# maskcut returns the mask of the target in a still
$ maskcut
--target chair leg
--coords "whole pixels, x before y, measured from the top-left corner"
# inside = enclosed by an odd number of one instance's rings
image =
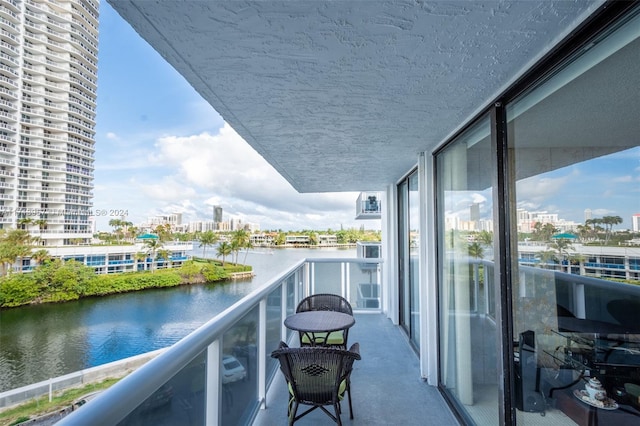
[[[354,419],[353,412],[351,396],[350,383],[348,383],[347,386],[346,391],[348,395],[349,408],[350,414],[350,419]]]
[[[289,405],[288,416],[288,425],[291,426],[294,424],[297,411],[298,407],[298,402],[294,400],[293,402],[293,406],[292,408],[290,403]]]
[[[338,426],[342,426],[341,418],[340,414],[340,406],[339,402],[335,404],[334,403],[334,408],[336,415],[336,421],[338,425]]]

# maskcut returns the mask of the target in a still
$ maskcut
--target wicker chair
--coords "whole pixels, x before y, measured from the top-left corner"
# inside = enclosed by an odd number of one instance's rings
[[[316,347],[291,348],[281,341],[279,348],[272,353],[271,357],[278,359],[287,383],[289,392],[288,415],[288,424],[290,425],[315,409],[320,408],[339,425],[343,425],[340,418],[341,410],[340,404],[346,392],[348,397],[350,416],[353,420],[353,414],[350,377],[354,361],[361,359],[359,352],[359,343],[354,343],[348,351],[336,348]],[[311,407],[298,416],[298,409],[301,404]],[[328,410],[327,406],[333,406],[335,415]]]
[[[339,295],[333,294],[321,293],[309,296],[303,299],[298,305],[296,309],[296,313],[308,311],[316,311],[320,310],[341,312],[346,314],[353,315],[352,307],[346,299]],[[299,335],[301,346],[305,346],[322,344],[326,346],[333,346],[345,349],[347,348],[348,329],[345,330],[332,332],[327,337],[325,333],[316,333],[311,336],[314,342],[310,341],[309,333],[300,332]]]

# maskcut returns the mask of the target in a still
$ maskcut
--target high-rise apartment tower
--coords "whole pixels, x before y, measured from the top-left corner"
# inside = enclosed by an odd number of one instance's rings
[[[222,206],[213,206],[213,219],[214,223],[221,223],[223,220],[223,210]]]
[[[96,106],[99,4],[97,0],[59,0],[53,1],[31,0],[0,0],[0,228],[27,228],[32,234],[39,236],[42,245],[59,245],[86,242],[91,238],[90,218],[92,211]]]

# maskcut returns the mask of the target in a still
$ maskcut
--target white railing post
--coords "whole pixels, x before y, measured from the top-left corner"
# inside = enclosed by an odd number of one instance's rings
[[[280,340],[287,343],[287,329],[284,325],[284,321],[287,317],[288,299],[287,289],[288,291],[287,280],[281,282],[281,319],[280,323],[281,327],[280,337],[281,336]],[[295,293],[295,287],[298,286],[294,286],[294,295]],[[294,278],[295,280],[295,273]],[[295,295],[294,298],[295,301]]]
[[[258,399],[261,408],[266,408],[266,332],[267,310],[267,294],[259,303],[258,341],[257,353],[258,393]]]
[[[205,424],[208,426],[215,426],[219,424],[222,393],[221,388],[220,366],[222,359],[222,343],[221,338],[213,341],[208,347],[206,353],[206,367],[205,372],[206,376],[205,385]]]
[[[302,269],[298,269],[298,270],[294,272],[294,305],[298,303],[301,299],[300,295],[303,289],[303,280],[302,271],[306,271],[307,267],[305,263],[305,265]]]
[[[349,300],[349,296],[347,292],[349,276],[348,278],[348,264],[344,262],[340,262],[341,272],[341,296],[345,297],[348,301]]]
[[[308,267],[307,272],[308,270],[308,274],[306,274],[308,280],[305,293],[302,297],[306,297],[308,296],[316,293],[315,282],[315,263],[307,263]]]
[[[575,311],[574,313],[577,318],[584,319],[586,318],[586,304],[585,285],[576,283],[574,286],[574,300],[573,302],[575,307]]]

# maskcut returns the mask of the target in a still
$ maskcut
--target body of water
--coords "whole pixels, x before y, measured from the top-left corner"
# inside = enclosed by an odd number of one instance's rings
[[[250,292],[268,281],[302,258],[313,257],[356,257],[355,249],[280,249],[270,250],[254,249],[247,253],[241,252],[237,261],[253,266],[256,275],[252,280],[148,290],[69,302],[0,310],[0,392],[169,346],[179,340]],[[208,246],[206,256],[211,258],[216,250]],[[202,249],[195,249],[193,255],[202,257]]]

